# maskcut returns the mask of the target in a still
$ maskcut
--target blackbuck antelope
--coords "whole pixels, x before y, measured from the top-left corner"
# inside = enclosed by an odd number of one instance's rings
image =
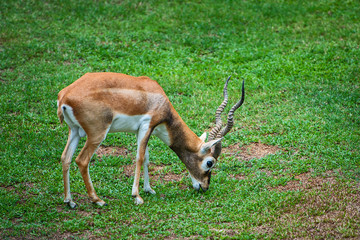
[[[191,176],[193,187],[197,190],[205,191],[209,188],[211,172],[221,152],[221,140],[230,130],[233,126],[233,117],[235,110],[241,106],[244,100],[244,81],[242,85],[242,97],[229,111],[226,127],[222,128],[221,115],[228,101],[227,87],[230,76],[226,81],[224,89],[224,99],[216,112],[216,125],[210,132],[208,141],[206,142],[206,132],[200,138],[188,127],[175,110],[165,93],[158,83],[144,76],[137,77],[116,73],[88,73],[58,93],[58,108],[57,113],[61,123],[65,120],[69,127],[68,141],[61,157],[62,165],[65,197],[64,201],[72,208],[77,207],[71,198],[69,178],[69,167],[73,155],[81,137],[87,136],[87,140],[76,161],[79,168],[91,201],[101,206],[105,205],[104,201],[98,197],[94,189],[89,173],[89,163],[91,157],[109,132],[131,132],[137,134],[137,150],[135,175],[132,192],[136,204],[142,204],[143,200],[139,194],[139,186],[140,172],[142,165],[144,172],[144,191],[155,195],[155,192],[150,186],[148,170],[149,158],[147,143],[152,134],[158,137],[174,151],[186,166]]]

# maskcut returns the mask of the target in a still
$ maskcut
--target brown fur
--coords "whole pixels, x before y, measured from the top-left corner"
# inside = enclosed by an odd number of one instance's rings
[[[84,147],[76,160],[85,183],[89,195],[93,202],[104,203],[96,194],[89,177],[88,166],[91,157],[103,139],[105,138],[107,130],[111,124],[115,115],[119,113],[131,116],[136,115],[142,115],[146,114],[151,116],[150,127],[139,147],[139,156],[136,163],[135,180],[137,190],[139,186],[140,170],[143,163],[146,147],[150,136],[155,127],[160,124],[165,123],[170,136],[170,146],[177,154],[182,161],[187,167],[193,177],[202,182],[201,187],[206,190],[209,186],[209,175],[200,168],[201,162],[206,156],[211,155],[211,151],[205,156],[199,154],[201,146],[205,143],[190,130],[175,110],[163,90],[158,83],[147,77],[135,77],[118,73],[87,73],[76,81],[59,92],[58,97],[58,109],[57,113],[61,123],[64,119],[63,111],[61,107],[64,104],[71,106],[75,117],[86,133],[88,137]],[[70,137],[68,143],[64,150],[62,159],[67,165],[70,159],[66,159]],[[67,167],[63,165],[64,170],[65,198],[71,197],[66,196],[68,190],[66,187],[68,184],[65,179]],[[141,199],[138,192],[132,193]]]

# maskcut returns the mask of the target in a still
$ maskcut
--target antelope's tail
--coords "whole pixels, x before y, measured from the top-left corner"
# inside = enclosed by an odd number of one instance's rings
[[[57,103],[57,107],[58,105],[57,110],[57,115],[61,124],[63,124],[64,118],[63,109],[62,111],[61,105],[58,99]]]

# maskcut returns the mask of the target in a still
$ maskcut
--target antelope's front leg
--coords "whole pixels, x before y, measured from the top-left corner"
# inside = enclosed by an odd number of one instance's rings
[[[149,124],[142,124],[142,125],[139,129],[137,136],[137,142],[138,146],[137,150],[136,165],[135,172],[134,181],[132,189],[132,195],[135,199],[135,204],[139,205],[144,203],[143,199],[141,198],[139,194],[139,190],[140,174],[141,168],[144,162],[147,146],[148,141],[152,131],[149,127]]]
[[[143,157],[141,157],[139,156],[136,161],[136,165],[134,181],[132,189],[132,195],[135,199],[135,204],[139,205],[144,203],[143,199],[140,197],[139,193],[139,189],[140,173],[141,167],[143,163]]]
[[[156,194],[156,192],[152,189],[150,185],[148,169],[149,161],[149,154],[148,147],[146,147],[145,158],[144,165],[143,163],[144,179],[144,191],[151,194]]]

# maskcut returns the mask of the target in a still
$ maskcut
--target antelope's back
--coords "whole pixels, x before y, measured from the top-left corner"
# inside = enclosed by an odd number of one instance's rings
[[[145,76],[139,77],[135,77],[118,73],[87,73],[70,85],[59,92],[58,97],[58,103],[59,107],[63,104],[69,105],[74,109],[83,109],[82,112],[87,111],[100,111],[103,109],[107,109],[113,112],[129,115],[138,115],[156,111],[168,104],[168,99],[160,85],[155,81]]]

